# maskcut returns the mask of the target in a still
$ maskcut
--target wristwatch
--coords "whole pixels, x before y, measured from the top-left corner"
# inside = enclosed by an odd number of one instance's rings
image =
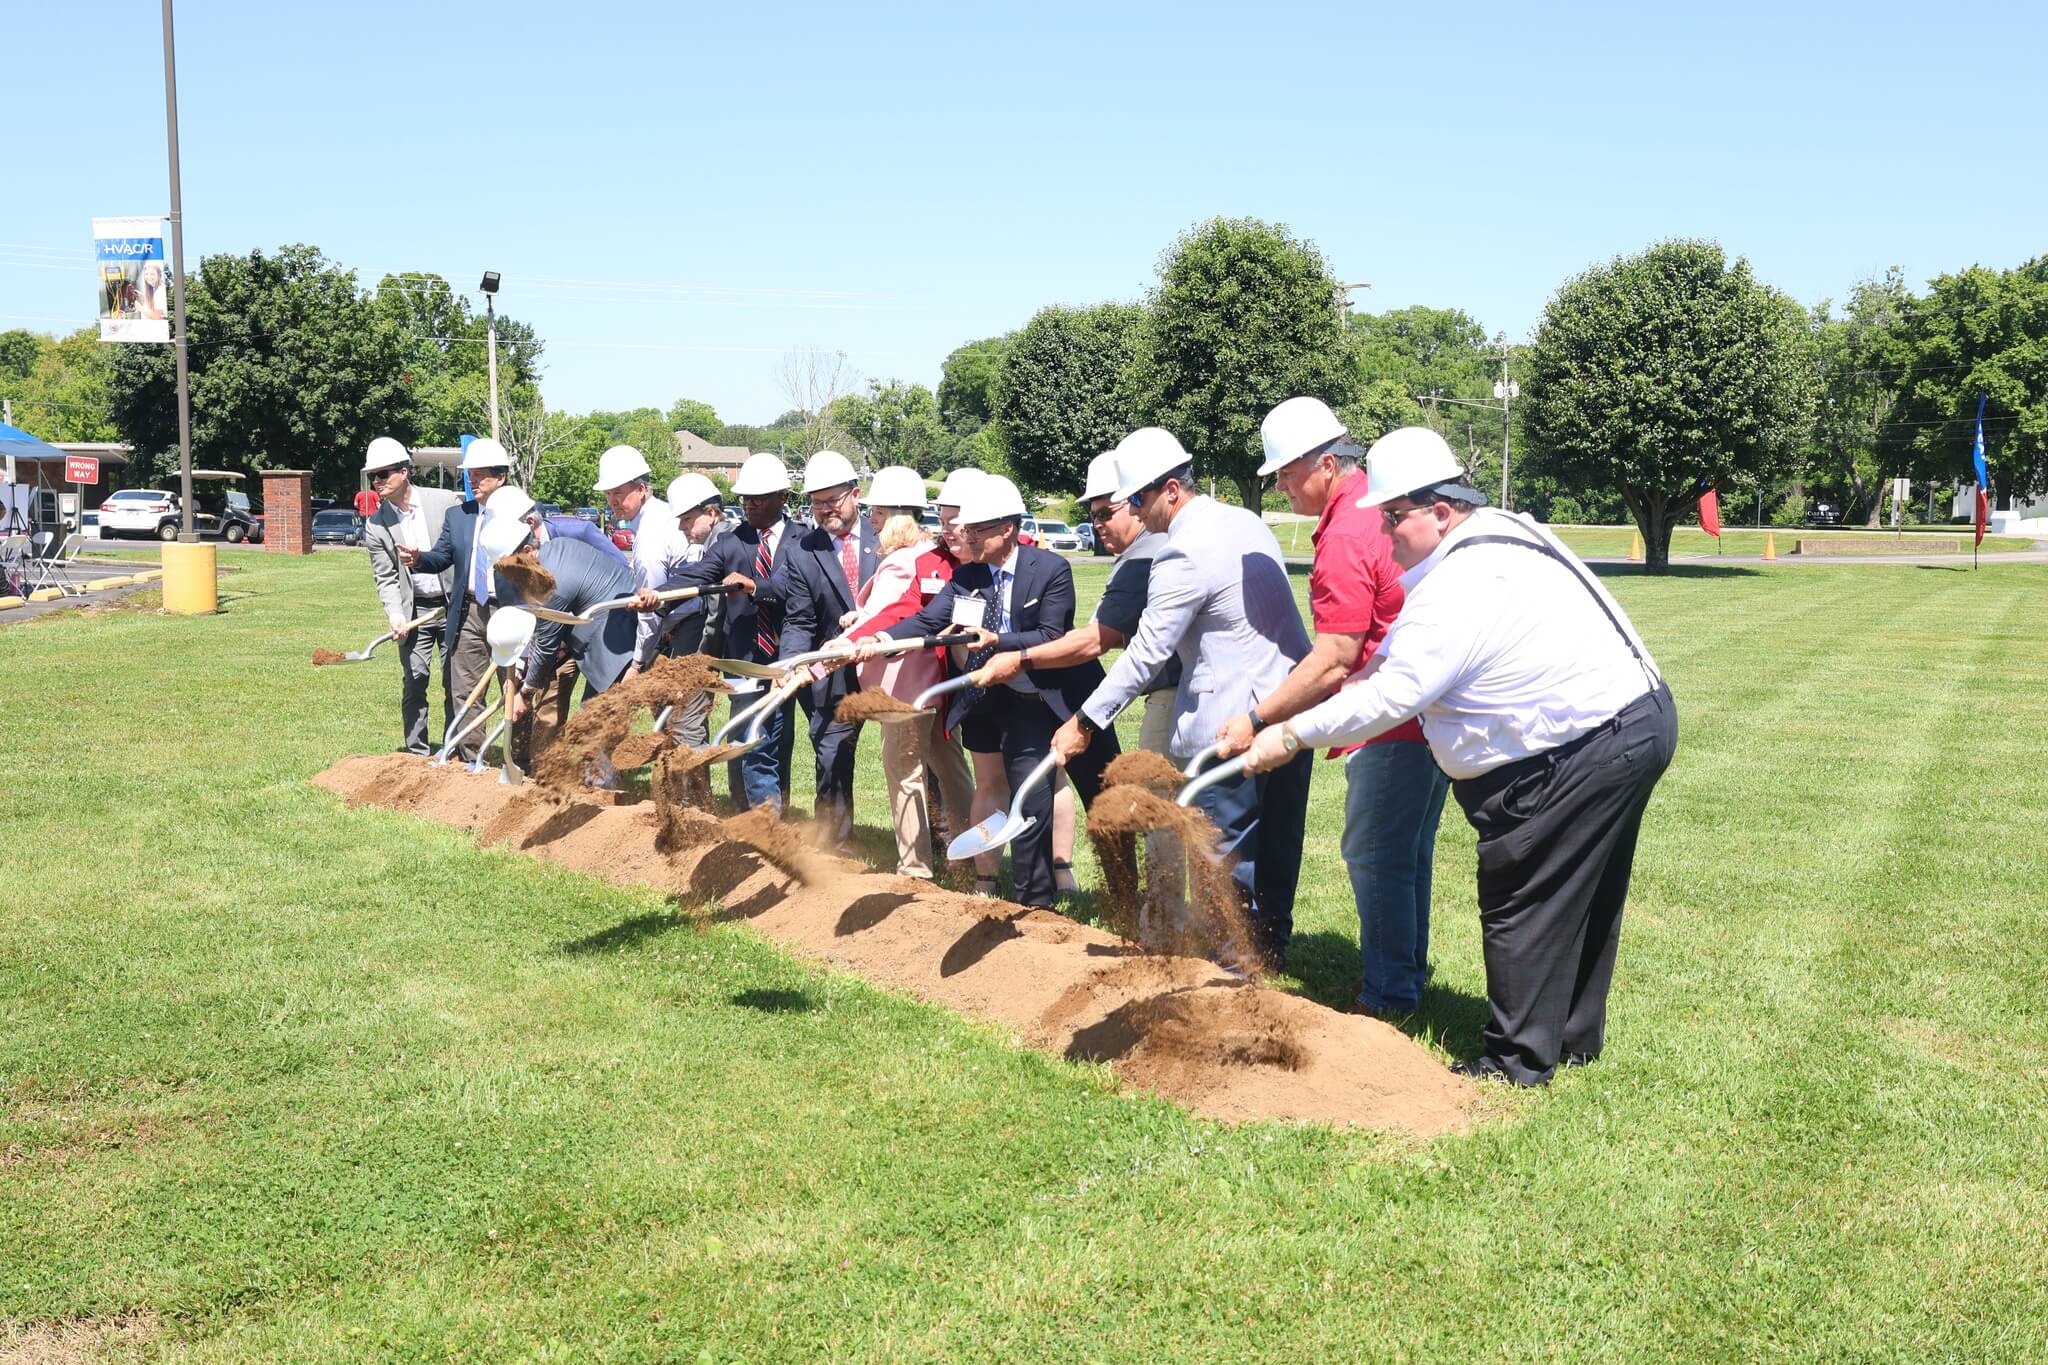
[[[1297,753],[1302,749],[1303,743],[1299,735],[1290,727],[1283,727],[1281,734],[1281,745],[1284,752],[1290,755]]]
[[[1272,723],[1260,717],[1255,710],[1246,713],[1253,735],[1258,733]]]

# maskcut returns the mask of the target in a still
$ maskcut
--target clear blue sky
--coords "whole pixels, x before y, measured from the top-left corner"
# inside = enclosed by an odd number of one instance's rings
[[[178,29],[188,257],[310,241],[372,283],[385,270],[435,270],[467,290],[487,267],[504,274],[503,309],[541,329],[549,406],[581,411],[707,398],[727,420],[765,422],[788,405],[775,380],[779,352],[805,345],[845,351],[862,375],[936,382],[944,355],[963,341],[1020,326],[1040,305],[1141,297],[1175,234],[1216,213],[1277,220],[1320,244],[1340,278],[1373,282],[1358,306],[1452,305],[1519,340],[1560,281],[1589,264],[1675,234],[1712,237],[1808,304],[1896,263],[1912,283],[1974,263],[2007,266],[2048,251],[2048,118],[2040,105],[2048,7],[2032,3],[1525,7],[1511,15],[1431,6],[1232,4],[970,6],[378,3],[314,6],[186,1]],[[63,331],[93,319],[88,219],[167,208],[158,5],[139,0],[84,6],[5,1],[12,123],[0,244],[0,325]]]

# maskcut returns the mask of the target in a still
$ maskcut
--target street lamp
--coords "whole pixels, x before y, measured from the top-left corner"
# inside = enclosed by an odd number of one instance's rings
[[[486,296],[487,316],[488,371],[491,417],[491,433],[493,441],[501,439],[500,428],[494,302],[494,297],[500,286],[500,273],[493,271],[485,271],[479,287]]]
[[[1503,462],[1501,504],[1503,510],[1511,510],[1509,491],[1510,437],[1509,413],[1512,400],[1519,397],[1519,384],[1508,378],[1508,350],[1503,332],[1496,336],[1496,343],[1500,349],[1499,358],[1502,365],[1502,378],[1493,385],[1493,396],[1501,401],[1503,414]]]

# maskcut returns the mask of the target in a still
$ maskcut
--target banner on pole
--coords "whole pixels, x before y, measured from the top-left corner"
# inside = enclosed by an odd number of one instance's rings
[[[99,322],[102,341],[164,343],[170,342],[171,284],[165,258],[163,222],[160,217],[110,217],[93,219],[96,266],[99,279]]]

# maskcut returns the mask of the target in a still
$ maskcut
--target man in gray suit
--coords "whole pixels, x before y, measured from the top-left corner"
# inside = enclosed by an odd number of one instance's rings
[[[1177,655],[1182,667],[1170,749],[1181,766],[1211,742],[1226,721],[1248,711],[1279,686],[1310,646],[1277,542],[1257,514],[1201,495],[1193,480],[1191,458],[1172,434],[1154,426],[1131,433],[1114,452],[1124,480],[1115,495],[1129,500],[1149,531],[1165,534],[1165,543],[1153,558],[1145,605],[1134,636],[1104,681],[1054,738],[1054,750],[1067,759],[1083,751],[1093,733],[1109,727],[1124,708],[1143,694],[1162,667]],[[1270,772],[1228,780],[1207,788],[1196,801],[1222,833],[1221,850],[1236,859],[1234,875],[1249,914],[1260,954],[1271,967],[1284,965],[1289,940],[1313,756],[1306,753]]]
[[[442,633],[431,628],[406,630],[407,623],[437,607],[447,608],[450,572],[417,572],[400,563],[399,546],[417,551],[429,549],[439,540],[447,513],[462,502],[453,491],[414,487],[410,482],[410,453],[393,437],[378,437],[369,444],[362,467],[370,487],[380,498],[378,510],[365,520],[365,539],[378,595],[401,650],[402,683],[401,708],[405,752],[428,754],[428,686],[434,668],[435,646]],[[454,711],[449,698],[449,655],[445,647],[440,655],[445,717]]]

